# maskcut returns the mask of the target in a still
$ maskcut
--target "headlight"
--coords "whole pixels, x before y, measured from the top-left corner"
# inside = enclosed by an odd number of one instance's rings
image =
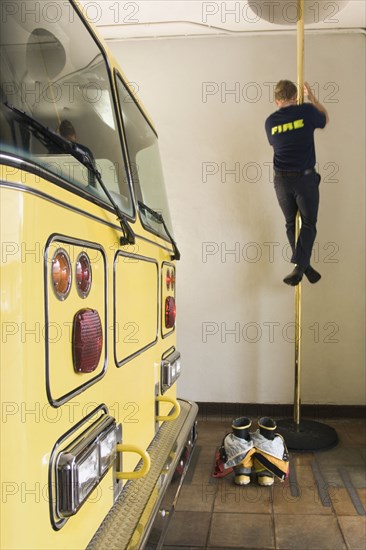
[[[180,375],[181,368],[180,357],[180,353],[176,351],[161,361],[161,392],[162,394],[173,385]]]
[[[78,489],[78,494],[80,502],[84,501],[95,486],[98,482],[99,478],[98,455],[98,448],[95,448],[86,458],[77,465]]]
[[[107,415],[104,415],[69,445],[59,453],[55,462],[57,490],[57,512],[59,516],[65,518],[75,514],[107,472],[116,458],[117,428],[115,419]]]
[[[101,466],[102,472],[106,471],[114,460],[116,456],[117,436],[115,430],[111,430],[100,442],[100,452]]]

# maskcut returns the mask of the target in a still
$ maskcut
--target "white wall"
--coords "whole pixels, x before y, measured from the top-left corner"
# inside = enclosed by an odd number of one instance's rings
[[[130,81],[134,82],[157,127],[176,238],[182,253],[178,268],[178,344],[183,360],[183,373],[179,386],[180,395],[200,401],[276,403],[290,403],[293,399],[294,356],[294,291],[281,280],[292,268],[285,258],[288,251],[283,219],[275,197],[270,166],[272,155],[263,128],[265,118],[275,109],[271,92],[273,84],[281,78],[296,79],[295,34],[282,34],[123,41],[109,44]],[[365,399],[364,359],[365,263],[365,68],[364,34],[340,33],[309,34],[306,38],[306,79],[315,87],[330,113],[331,123],[326,130],[317,132],[316,142],[319,167],[323,176],[317,241],[312,265],[322,273],[322,280],[313,286],[306,281],[303,285],[303,354],[302,399],[304,403],[362,404]]]

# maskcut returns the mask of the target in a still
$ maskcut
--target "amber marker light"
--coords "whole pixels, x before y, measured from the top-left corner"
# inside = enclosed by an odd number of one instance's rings
[[[54,291],[57,297],[62,300],[66,299],[70,291],[71,287],[71,265],[69,257],[67,253],[64,249],[58,249],[55,253],[52,260],[51,275],[52,283]]]
[[[166,298],[165,305],[165,324],[166,328],[173,328],[175,323],[176,313],[176,308],[175,299],[170,296]]]
[[[175,274],[174,270],[172,270],[171,274],[170,283],[172,292],[173,291],[174,291],[176,279],[175,278]]]
[[[84,251],[78,257],[76,264],[76,282],[78,294],[83,298],[86,298],[90,292],[92,280],[92,273],[90,260],[88,256]]]
[[[169,269],[168,269],[166,273],[166,286],[168,291],[170,290],[171,282],[171,273]]]

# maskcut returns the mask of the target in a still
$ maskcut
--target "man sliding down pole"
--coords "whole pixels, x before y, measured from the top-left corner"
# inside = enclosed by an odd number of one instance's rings
[[[310,260],[316,235],[316,227],[319,202],[319,185],[321,177],[315,170],[316,159],[314,141],[314,131],[318,128],[324,128],[329,121],[329,117],[325,108],[318,102],[307,83],[304,86],[304,92],[310,103],[297,105],[297,86],[289,80],[281,80],[275,87],[275,103],[280,108],[266,119],[265,127],[268,139],[274,150],[274,184],[278,202],[285,216],[287,236],[292,249],[292,263],[296,264],[294,270],[283,279],[285,283],[294,286],[300,284],[304,273],[311,284],[320,280],[321,275],[311,267]],[[295,242],[296,222],[296,217],[298,210],[301,217],[301,228],[297,242]]]

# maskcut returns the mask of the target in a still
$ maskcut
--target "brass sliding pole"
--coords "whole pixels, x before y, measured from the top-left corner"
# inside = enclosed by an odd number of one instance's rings
[[[302,319],[302,293],[301,282],[296,286],[295,295],[295,369],[294,392],[294,421],[298,430],[299,428],[301,417],[300,413],[301,403],[301,341]],[[299,213],[298,212],[296,219],[296,238],[298,237],[301,221]]]
[[[304,101],[304,0],[297,0],[298,3],[297,8],[298,17],[299,17],[297,24],[297,74],[298,96],[298,104],[302,104]]]
[[[310,420],[303,420],[300,418],[301,396],[301,351],[302,341],[301,337],[302,329],[302,308],[301,283],[296,286],[295,303],[295,319],[296,323],[295,342],[295,379],[294,402],[294,415],[293,419],[283,419],[278,421],[277,424],[279,431],[284,438],[287,446],[289,450],[302,451],[310,451],[324,450],[332,447],[338,443],[338,437],[336,431],[332,428],[321,423]],[[302,104],[304,100],[304,12],[305,0],[297,0],[298,17],[297,28],[297,67],[298,105]],[[301,226],[301,217],[297,212],[296,223],[295,239],[298,240]]]
[[[295,295],[295,373],[294,406],[294,421],[298,432],[300,428],[301,387],[301,343],[302,321],[302,291],[301,282],[296,286]],[[297,0],[298,17],[297,28],[297,77],[298,97],[297,102],[300,106],[304,101],[304,0]],[[301,224],[301,219],[298,211],[296,218],[296,225],[295,238],[297,242],[299,236]]]

